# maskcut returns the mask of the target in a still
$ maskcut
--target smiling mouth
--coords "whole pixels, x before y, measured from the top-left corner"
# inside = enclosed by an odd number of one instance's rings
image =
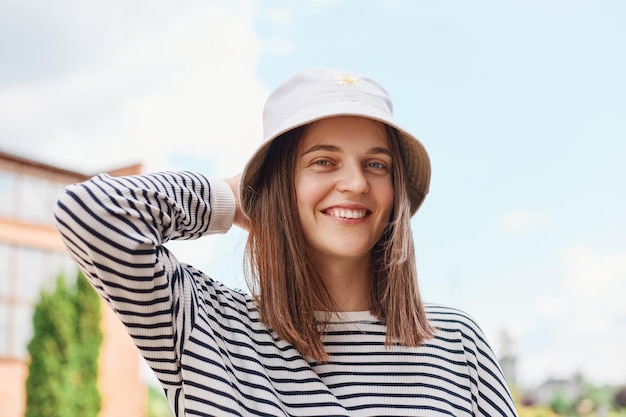
[[[336,208],[332,208],[325,211],[324,213],[333,217],[343,218],[350,219],[359,219],[364,217],[368,214],[368,210],[364,209],[352,209]]]

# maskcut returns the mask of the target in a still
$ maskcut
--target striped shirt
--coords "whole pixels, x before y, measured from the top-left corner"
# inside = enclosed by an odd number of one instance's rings
[[[171,239],[192,239],[214,233],[224,233],[231,227],[235,209],[234,196],[222,180],[209,180],[198,174],[183,172],[114,177],[102,174],[84,183],[69,186],[54,209],[57,225],[70,254],[100,295],[116,313],[160,381],[171,406],[177,416],[513,416],[516,412],[498,363],[482,332],[473,320],[461,311],[437,305],[426,305],[429,321],[436,327],[436,335],[419,347],[385,346],[386,327],[367,311],[332,314],[322,336],[330,358],[329,362],[319,363],[301,355],[290,343],[280,339],[260,321],[254,300],[249,294],[229,289],[193,267],[180,262],[163,244]]]

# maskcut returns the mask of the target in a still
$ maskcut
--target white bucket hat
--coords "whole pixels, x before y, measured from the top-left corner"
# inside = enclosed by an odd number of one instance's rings
[[[398,124],[393,117],[393,105],[387,92],[374,80],[349,71],[333,68],[310,68],[295,73],[274,90],[266,102],[263,115],[264,143],[251,158],[244,169],[241,179],[241,207],[244,214],[248,214],[253,203],[257,178],[266,159],[272,141],[283,133],[321,119],[337,116],[360,116],[380,121],[396,129],[399,133],[401,150],[405,163],[412,214],[419,208],[428,192],[431,172],[429,157],[423,145],[412,135]]]

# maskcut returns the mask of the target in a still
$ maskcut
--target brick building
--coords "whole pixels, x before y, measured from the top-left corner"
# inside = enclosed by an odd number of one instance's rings
[[[77,269],[65,251],[60,238],[53,225],[52,208],[59,194],[67,184],[84,180],[89,176],[0,151],[0,417],[22,417],[25,412],[25,385],[28,369],[28,359],[27,345],[32,335],[32,314],[42,288],[52,288],[58,275],[76,276]],[[99,417],[145,417],[147,413],[147,388],[141,376],[139,354],[125,330],[107,306],[102,303],[102,314],[103,341],[99,361],[99,387],[102,398],[102,409]],[[120,175],[140,173],[141,165],[133,165],[108,172],[113,175]]]

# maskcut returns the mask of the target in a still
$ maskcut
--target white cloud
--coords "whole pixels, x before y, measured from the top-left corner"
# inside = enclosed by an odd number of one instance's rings
[[[262,47],[264,52],[275,55],[287,55],[293,52],[295,48],[295,46],[291,40],[283,37],[269,37],[263,40]]]
[[[560,316],[567,311],[567,303],[562,297],[552,296],[546,296],[538,299],[537,306],[538,312],[545,316],[549,317]]]
[[[543,213],[530,211],[525,209],[513,209],[503,215],[498,221],[498,225],[501,230],[507,233],[518,234],[533,230],[539,229],[546,225],[549,219],[547,215]]]
[[[263,17],[268,21],[274,24],[285,24],[292,20],[292,13],[288,8],[284,7],[277,7],[269,9],[265,12]]]
[[[308,2],[311,6],[316,7],[326,7],[331,6],[339,2],[337,1],[339,0],[309,0]]]
[[[534,322],[525,328],[522,337],[529,346],[526,353],[522,352],[520,370],[524,378],[538,382],[538,377],[568,377],[579,371],[596,383],[623,383],[626,372],[626,305],[624,298],[626,291],[626,252],[616,253],[600,253],[584,246],[575,246],[565,251],[561,258],[563,284],[559,294],[542,296],[533,308],[529,308],[529,314],[534,315]]]
[[[570,249],[563,258],[564,267],[568,278],[565,290],[570,297],[578,315],[577,325],[591,332],[597,332],[605,336],[608,331],[614,331],[621,329],[624,341],[626,341],[626,303],[624,299],[626,292],[626,253],[603,254],[597,253],[586,247],[578,246]]]
[[[83,70],[64,73],[37,83],[8,86],[0,92],[0,147],[33,158],[88,172],[109,168],[132,162],[143,162],[148,170],[168,168],[167,162],[172,152],[216,162],[210,171],[218,175],[232,175],[239,171],[261,139],[261,109],[267,93],[255,76],[259,47],[253,24],[254,3],[250,1],[231,2],[190,2],[173,13],[171,19],[157,22],[134,31],[124,27],[99,34],[104,39],[108,36],[130,35],[120,48],[110,52],[111,59],[99,67],[88,65],[79,66]],[[136,25],[136,20],[122,18],[121,25]],[[88,14],[97,26],[98,13]],[[82,33],[76,32],[68,35],[79,38]],[[175,7],[165,1],[161,7]]]
[[[579,334],[577,341],[573,338],[566,344],[562,344],[550,349],[546,349],[539,354],[523,357],[517,365],[523,374],[533,374],[542,378],[525,379],[525,384],[535,385],[541,382],[546,378],[570,378],[580,371],[586,378],[596,384],[623,384],[626,373],[626,362],[622,359],[625,348],[624,343],[620,344],[606,339],[594,340],[589,341],[584,338],[585,334]]]

